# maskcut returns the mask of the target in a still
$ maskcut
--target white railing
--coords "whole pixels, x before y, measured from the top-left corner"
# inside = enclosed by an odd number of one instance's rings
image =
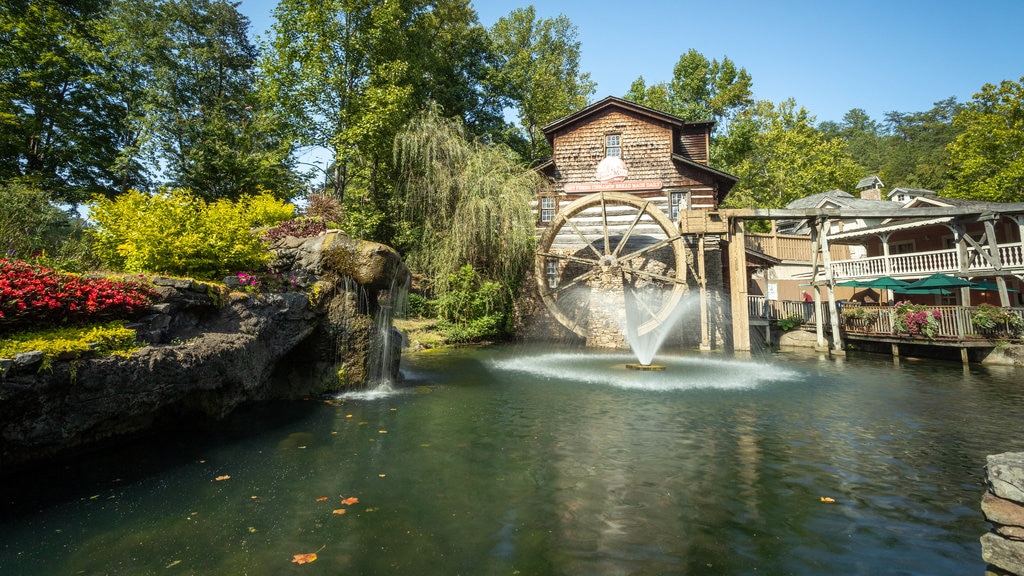
[[[957,248],[935,251],[885,256],[879,256],[850,260],[835,261],[831,263],[833,277],[839,280],[887,275],[895,277],[919,277],[939,273],[954,273],[960,270]],[[1024,270],[1024,250],[1020,243],[998,245],[1000,260],[1004,271],[1008,269]],[[969,265],[967,271],[974,272],[989,271],[993,270],[987,259],[971,246],[968,250]]]

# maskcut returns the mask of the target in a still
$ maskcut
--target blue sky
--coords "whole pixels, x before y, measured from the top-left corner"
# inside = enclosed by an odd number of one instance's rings
[[[577,28],[582,47],[581,68],[598,83],[594,101],[609,95],[622,96],[639,75],[649,84],[669,80],[678,57],[692,47],[710,59],[728,58],[751,73],[755,98],[779,102],[792,97],[820,120],[840,120],[851,108],[862,108],[878,122],[887,111],[912,112],[930,110],[934,102],[953,96],[965,103],[985,84],[1024,77],[1024,0],[877,0],[838,2],[830,0],[675,0],[586,0],[537,0],[533,2],[539,17],[567,16]],[[263,35],[270,26],[275,0],[241,0],[240,10],[252,20],[254,34]],[[482,24],[489,27],[499,18],[528,3],[512,0],[476,0],[474,4]]]

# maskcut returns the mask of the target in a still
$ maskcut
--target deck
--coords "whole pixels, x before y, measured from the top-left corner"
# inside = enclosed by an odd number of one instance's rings
[[[841,318],[839,323],[841,335],[844,341],[868,341],[891,345],[894,356],[899,356],[899,344],[957,348],[961,350],[961,357],[966,363],[966,348],[993,348],[1003,343],[1024,341],[1024,335],[1006,324],[987,329],[976,327],[972,320],[981,307],[973,306],[927,306],[926,310],[935,320],[929,335],[914,331],[901,321],[896,307],[884,306],[856,306],[863,313],[863,318],[854,318],[840,310]],[[771,301],[762,296],[749,296],[748,301],[748,311],[751,325],[778,324],[781,319],[816,329],[814,304],[800,301]],[[828,332],[831,321],[829,308],[825,306],[822,310],[824,330]],[[1024,321],[1024,308],[1003,308]],[[847,310],[854,308],[847,304]]]

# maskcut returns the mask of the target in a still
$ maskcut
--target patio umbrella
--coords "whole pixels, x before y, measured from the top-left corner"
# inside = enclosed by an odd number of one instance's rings
[[[988,281],[981,281],[979,282],[975,282],[971,287],[972,290],[985,291],[998,291],[998,285],[992,282]],[[1019,291],[1011,288],[1006,288],[1007,292],[1017,292]]]
[[[916,289],[910,288],[897,288],[892,291],[899,294],[937,294],[948,295],[952,292],[941,288],[920,288]]]
[[[855,280],[850,280],[842,282],[836,284],[837,287],[862,287],[863,283],[859,281]]]
[[[890,276],[883,276],[879,278],[861,283],[860,286],[881,289],[886,289],[890,290],[898,288],[904,288],[910,286],[907,282],[889,277]]]
[[[969,286],[974,285],[970,281],[945,274],[938,273],[909,284],[905,288],[914,289],[951,288]]]

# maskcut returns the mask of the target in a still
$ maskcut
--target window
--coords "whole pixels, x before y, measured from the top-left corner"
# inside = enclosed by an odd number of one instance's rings
[[[547,223],[552,221],[554,217],[556,209],[556,205],[555,198],[550,196],[545,196],[540,199],[541,203],[540,220],[543,223]]]
[[[620,134],[612,134],[606,136],[606,156],[611,156],[620,157],[621,153]]]
[[[890,247],[890,254],[907,254],[915,252],[915,242],[911,240],[912,241],[906,241],[893,243]]]
[[[677,219],[680,211],[685,209],[685,192],[670,192],[670,215],[673,220]]]
[[[556,288],[558,283],[558,264],[556,260],[546,260],[546,273],[548,284],[550,288]]]

